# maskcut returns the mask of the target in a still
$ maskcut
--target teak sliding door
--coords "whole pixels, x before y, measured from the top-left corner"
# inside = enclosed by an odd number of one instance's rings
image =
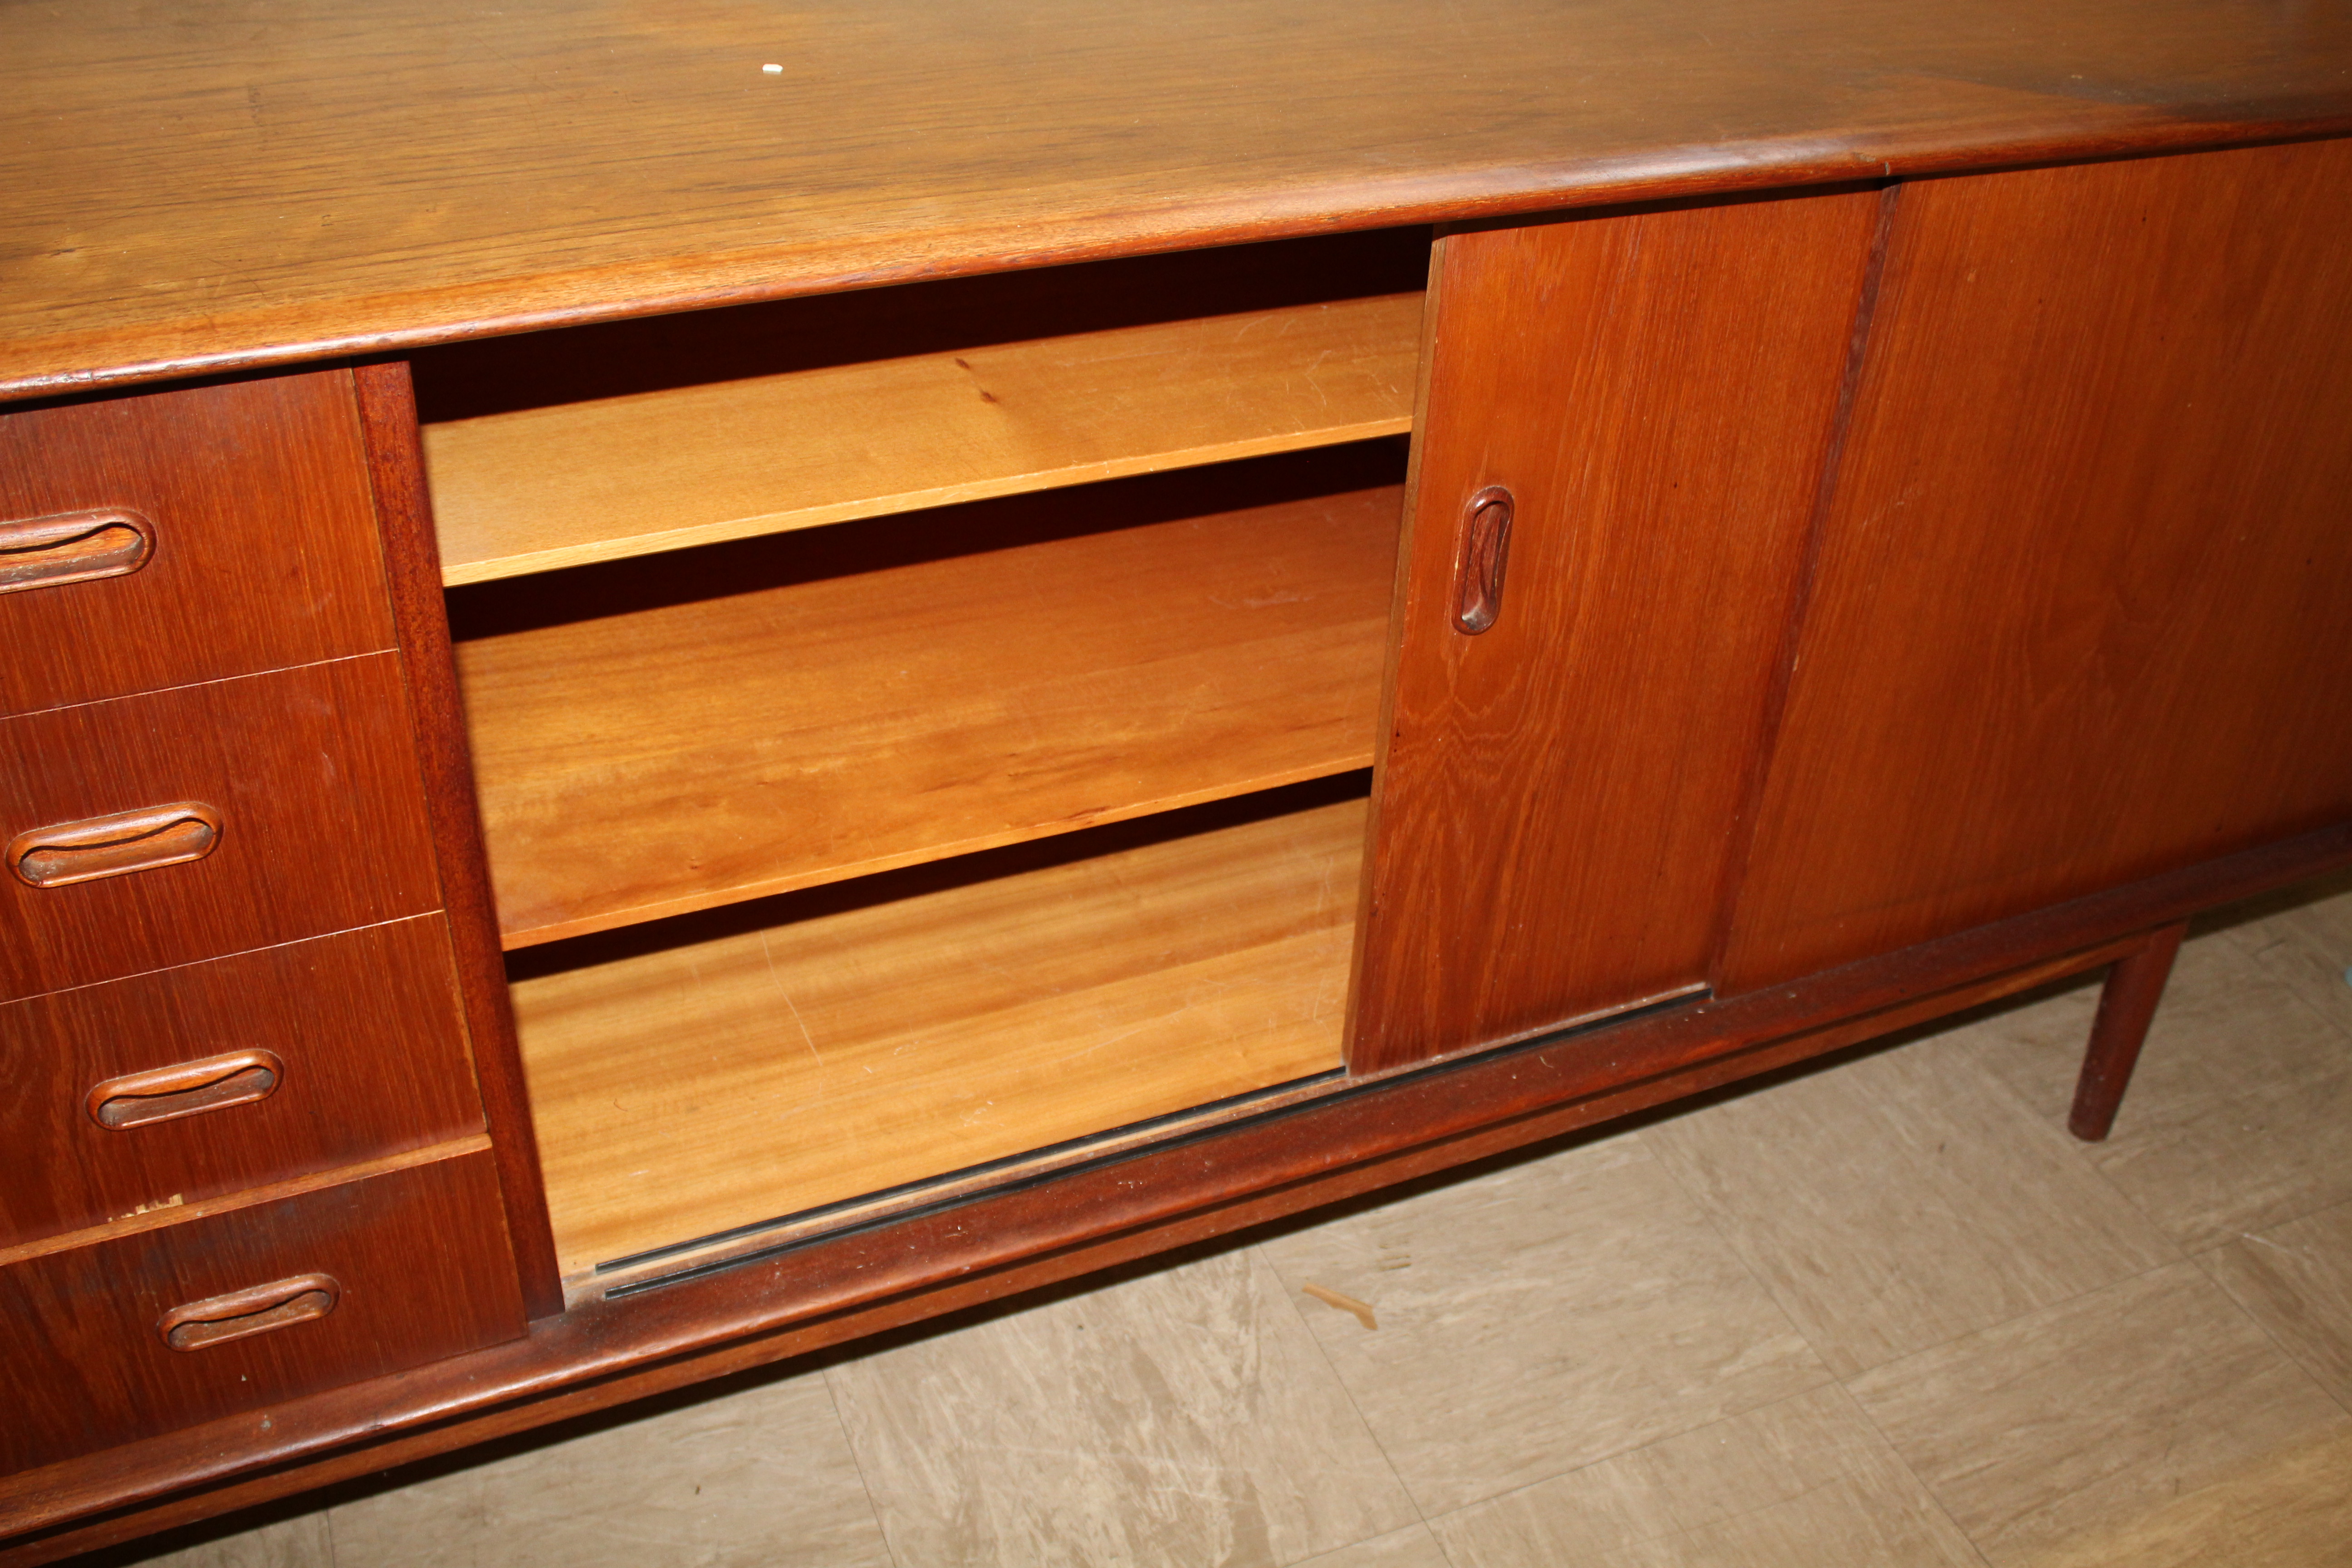
[[[1437,244],[1399,614],[1362,913],[1349,1061],[1360,1073],[1528,1034],[1703,984],[1718,933],[1739,819],[1752,784],[1883,201],[1875,190],[1598,214],[1554,223],[1448,235]]]
[[[1718,989],[1741,992],[2352,817],[2352,143],[2340,141],[1925,181],[1900,188],[1862,377],[1822,536],[1788,700]]]

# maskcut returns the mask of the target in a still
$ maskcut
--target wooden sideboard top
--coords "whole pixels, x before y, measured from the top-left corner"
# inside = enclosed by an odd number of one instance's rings
[[[2352,131],[2352,8],[2329,0],[511,0],[493,9],[435,0],[199,0],[163,9],[130,0],[12,0],[0,25],[0,396],[29,395],[905,279],[1302,234],[1727,190],[1963,169]]]

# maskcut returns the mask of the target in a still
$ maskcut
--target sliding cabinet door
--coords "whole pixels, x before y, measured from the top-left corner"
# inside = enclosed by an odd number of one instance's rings
[[[1900,188],[1863,374],[1822,533],[1788,702],[1718,989],[1743,991],[2352,817],[2352,142],[2294,145],[1919,182]]]
[[[1724,908],[1729,861],[1771,697],[1882,203],[1872,191],[1591,216],[1445,237],[1437,247],[1396,634],[1362,912],[1349,1064],[1363,1072],[1528,1034],[1702,985]]]

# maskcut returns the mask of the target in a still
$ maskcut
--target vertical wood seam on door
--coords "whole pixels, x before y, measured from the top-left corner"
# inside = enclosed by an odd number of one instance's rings
[[[1836,495],[1846,440],[1868,359],[1871,336],[1904,183],[1897,180],[1882,187],[1879,213],[1857,300],[1844,370],[1802,546],[1801,562],[1767,696],[1762,727],[1743,790],[1742,805],[1732,826],[1736,843],[1726,858],[1711,945],[1708,979],[1709,989],[1720,995],[1724,963],[1753,851],[1761,804],[1779,741],[1804,626],[1812,599],[1826,527]]]

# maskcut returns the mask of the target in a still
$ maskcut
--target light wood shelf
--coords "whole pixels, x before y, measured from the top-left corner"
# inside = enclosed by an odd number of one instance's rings
[[[423,433],[446,581],[457,584],[931,507],[1409,431],[1423,296],[1410,292],[1304,303],[796,370],[427,424]]]
[[[693,918],[686,939],[654,947],[642,931],[589,939],[587,963],[519,977],[512,989],[559,1252],[565,1273],[1338,1068],[1366,807],[1324,785],[1321,803],[1253,820],[1226,805],[1227,824],[1171,838],[1159,820],[786,899]]]
[[[453,594],[460,671],[492,875],[507,945],[514,948],[1367,766],[1372,754],[1401,507],[1398,453],[1382,442],[718,547]]]

